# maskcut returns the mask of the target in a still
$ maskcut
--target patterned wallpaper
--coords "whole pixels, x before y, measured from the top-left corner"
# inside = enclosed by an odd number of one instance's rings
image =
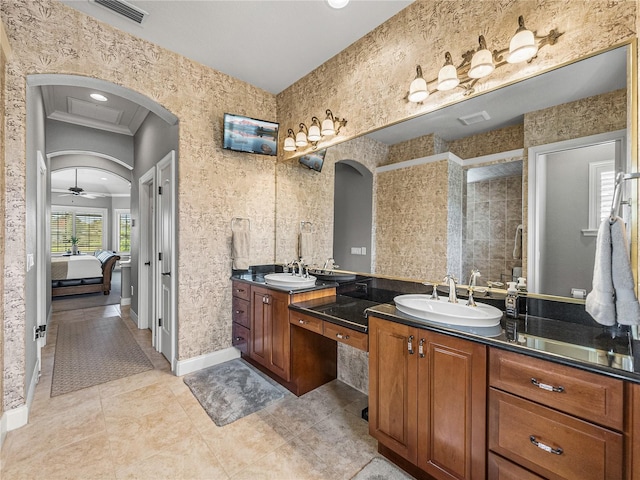
[[[5,181],[6,226],[12,233],[5,246],[14,253],[5,260],[5,365],[4,406],[10,408],[24,403],[24,352],[19,345],[9,346],[9,339],[20,339],[24,333],[25,229],[25,76],[38,73],[58,73],[84,75],[103,79],[147,95],[180,118],[180,136],[178,169],[179,359],[185,359],[229,347],[231,338],[230,247],[229,221],[234,215],[252,218],[252,264],[289,260],[294,256],[298,221],[308,218],[317,226],[317,257],[327,257],[332,210],[326,208],[325,199],[306,192],[310,185],[323,194],[331,192],[311,172],[298,168],[295,161],[277,164],[269,157],[252,156],[220,150],[222,114],[227,111],[268,119],[275,110],[283,130],[329,108],[350,123],[328,146],[372,130],[440,107],[462,98],[459,92],[433,94],[422,104],[407,103],[404,98],[418,62],[426,73],[438,71],[446,49],[456,57],[476,44],[478,32],[484,34],[490,45],[507,45],[517,26],[517,15],[524,15],[528,26],[543,33],[554,27],[564,32],[557,46],[541,49],[535,62],[521,67],[507,66],[478,84],[478,92],[486,91],[636,37],[636,2],[586,1],[568,0],[517,2],[506,0],[479,2],[475,1],[419,0],[275,97],[264,91],[107,26],[52,0],[18,0],[0,3],[0,13],[16,56],[6,66],[6,110]],[[384,185],[375,188],[386,197],[379,206],[395,203],[401,209],[407,238],[425,240],[406,228],[405,206],[419,203],[416,197],[400,200]],[[422,246],[430,252],[446,249],[446,221],[441,217],[430,219],[432,244]],[[372,169],[380,160],[377,154],[387,149],[376,145],[362,162]],[[415,191],[420,200],[441,201],[442,195],[434,197]],[[434,180],[431,190],[445,193],[447,186]],[[374,226],[386,235],[392,234],[385,224]],[[385,263],[385,253],[377,251],[377,264]],[[322,175],[332,175],[329,161]],[[414,275],[427,274],[423,264]],[[440,273],[446,265],[432,265]],[[427,204],[416,212],[429,212]]]
[[[277,95],[278,117],[285,130],[329,108],[348,119],[349,123],[339,137],[326,143],[335,143],[408,118],[440,108],[463,98],[461,91],[439,92],[431,95],[421,104],[408,103],[405,99],[409,84],[414,77],[416,64],[420,64],[427,78],[435,77],[444,60],[444,52],[450,51],[456,63],[464,51],[477,48],[478,34],[484,34],[490,49],[507,46],[517,27],[517,16],[523,15],[528,27],[544,35],[554,28],[564,33],[556,45],[541,49],[535,61],[529,64],[503,67],[476,84],[478,93],[487,91],[577,59],[635,37],[636,27],[636,2],[600,0],[586,1],[563,0],[515,2],[511,0],[486,1],[462,0],[452,2],[448,0],[419,0]]]
[[[0,105],[5,105],[5,90],[4,86],[6,81],[5,66],[6,68],[7,58],[10,54],[10,49],[3,24],[0,22]],[[4,271],[5,237],[6,233],[5,226],[5,205],[6,205],[4,189],[0,189],[0,271]],[[4,391],[4,375],[1,374],[4,370],[4,357],[5,345],[4,327],[4,309],[0,309],[0,394]],[[5,181],[5,121],[0,122],[0,185],[4,185]],[[4,275],[0,275],[0,305],[3,304],[4,280]],[[0,416],[2,416],[5,408],[0,395]]]
[[[244,154],[222,150],[222,117],[228,111],[271,120],[276,107],[275,96],[257,88],[103,24],[55,1],[18,0],[0,3],[0,10],[14,54],[7,66],[6,101],[6,123],[9,127],[6,140],[6,204],[11,206],[5,218],[12,235],[6,239],[6,247],[14,253],[6,259],[5,282],[5,371],[4,408],[11,408],[24,403],[24,339],[25,229],[25,92],[27,75],[41,73],[77,74],[103,79],[144,94],[179,117],[178,186],[178,359],[187,359],[229,347],[231,343],[230,222],[235,215],[252,219],[251,263],[272,263],[275,249],[275,157]]]
[[[523,123],[493,131],[467,137],[449,142],[450,151],[462,159],[468,159],[523,148]]]

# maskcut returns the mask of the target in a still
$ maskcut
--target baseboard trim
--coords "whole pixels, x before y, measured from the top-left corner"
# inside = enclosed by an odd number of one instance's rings
[[[140,326],[138,316],[136,312],[130,309],[129,314],[130,317],[133,322],[137,325],[139,329],[146,328],[148,327],[144,327]]]
[[[240,357],[240,351],[234,347],[230,347],[225,349],[184,360],[180,360],[176,362],[175,371],[175,376],[181,376],[215,365]]]

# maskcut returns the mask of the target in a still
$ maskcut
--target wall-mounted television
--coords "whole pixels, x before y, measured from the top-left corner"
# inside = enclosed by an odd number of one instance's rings
[[[278,129],[280,124],[272,122],[256,119],[240,115],[224,113],[224,122],[223,148],[236,151],[274,156],[277,155]]]
[[[299,162],[310,169],[320,172],[322,169],[324,160],[326,153],[326,149],[318,151],[300,157]]]

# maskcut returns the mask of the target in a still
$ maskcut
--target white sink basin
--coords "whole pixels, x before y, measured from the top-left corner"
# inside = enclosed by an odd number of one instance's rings
[[[309,288],[315,286],[316,277],[312,276],[304,277],[292,275],[291,273],[273,273],[265,275],[265,282],[276,287],[289,288],[295,289],[298,288]]]
[[[462,300],[458,303],[449,303],[447,298],[441,298],[438,300],[431,299],[429,295],[417,294],[411,294],[409,295],[401,295],[394,298],[396,308],[401,312],[422,319],[434,322],[452,325],[458,325],[480,327],[489,327],[499,325],[502,315],[502,311],[488,304],[477,303],[477,306],[473,307],[465,305],[466,300]]]

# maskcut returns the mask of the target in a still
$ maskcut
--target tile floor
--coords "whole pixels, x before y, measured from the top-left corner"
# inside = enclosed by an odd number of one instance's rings
[[[48,344],[43,350],[42,376],[37,387],[28,425],[8,433],[0,455],[0,479],[123,479],[127,478],[154,479],[350,479],[377,455],[375,440],[368,435],[368,426],[359,414],[367,402],[366,396],[343,383],[334,381],[301,397],[288,396],[263,410],[223,427],[217,427],[206,414],[180,377],[173,376],[165,359],[151,348],[150,331],[137,329],[128,317],[128,307],[110,306],[54,313],[48,334]],[[136,338],[155,366],[154,370],[53,398],[50,394],[57,326],[64,321],[121,315],[127,322]]]

